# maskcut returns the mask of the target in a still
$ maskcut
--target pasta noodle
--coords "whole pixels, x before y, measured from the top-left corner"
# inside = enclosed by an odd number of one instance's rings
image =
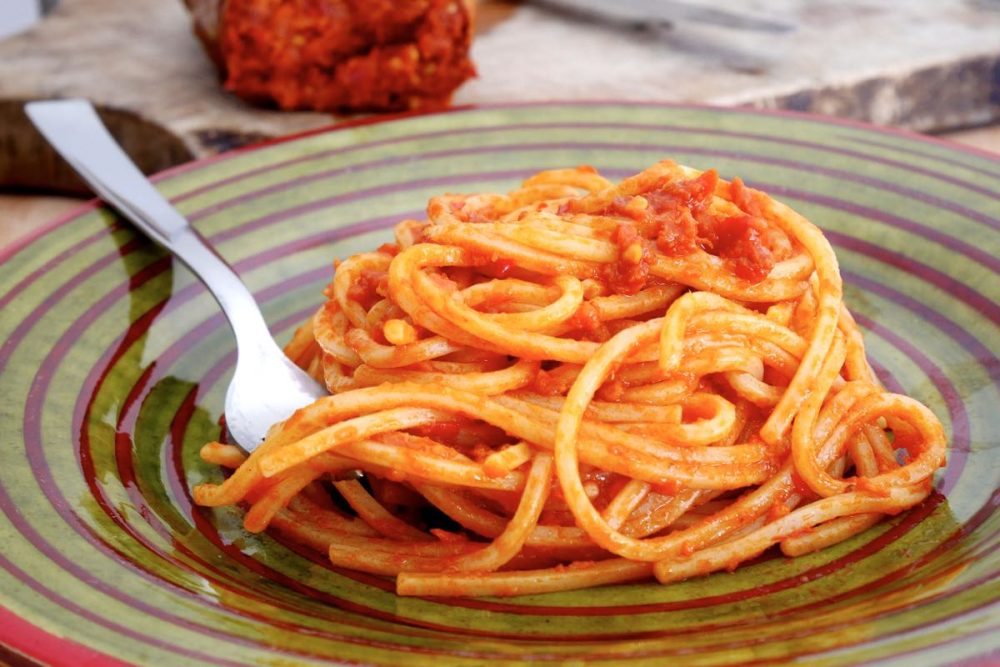
[[[246,460],[235,447],[213,442],[202,448],[203,459],[235,470],[220,484],[195,487],[195,502],[210,506],[245,503],[247,531],[273,529],[287,538],[324,551],[336,566],[396,577],[399,595],[497,596],[539,593],[655,578],[664,583],[732,568],[775,545],[792,557],[838,542],[924,500],[947,453],[943,426],[923,404],[883,390],[866,359],[862,337],[845,305],[836,255],[820,230],[793,210],[740,182],[664,161],[614,186],[590,167],[540,172],[510,194],[445,195],[431,199],[425,221],[405,220],[395,228],[395,243],[338,262],[323,305],[295,334],[285,353],[327,386],[331,395],[293,414]]]

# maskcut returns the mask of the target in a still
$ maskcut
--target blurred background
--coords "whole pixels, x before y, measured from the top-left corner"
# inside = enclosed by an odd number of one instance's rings
[[[7,0],[6,4],[0,5],[0,38],[20,31],[28,27],[41,17],[41,8],[36,0]]]
[[[440,6],[446,16],[462,9],[474,16],[474,32],[452,37],[467,54],[478,76],[455,83],[452,105],[493,104],[539,100],[649,100],[786,109],[837,116],[938,135],[985,150],[1000,152],[1000,0],[750,0],[736,4],[695,0],[478,0],[414,0],[403,3],[372,3],[368,7]],[[358,115],[337,97],[336,109],[283,111],[277,107],[314,104],[299,90],[266,91],[253,105],[238,97],[256,97],[261,90],[243,89],[225,73],[234,71],[233,52],[227,54],[214,0],[0,0],[0,247],[77,206],[84,191],[26,121],[20,108],[27,99],[82,96],[91,99],[135,160],[147,173],[272,137],[328,125]],[[424,108],[439,103],[422,98],[393,97],[389,107]],[[328,4],[347,7],[347,0],[329,0]],[[285,7],[322,3],[306,0]],[[376,70],[374,81],[389,75]]]

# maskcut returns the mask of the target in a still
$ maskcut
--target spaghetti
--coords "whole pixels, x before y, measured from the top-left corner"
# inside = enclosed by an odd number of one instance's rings
[[[741,183],[664,161],[614,186],[590,167],[541,172],[509,194],[446,195],[430,200],[427,221],[405,220],[395,228],[395,242],[338,263],[323,306],[296,332],[285,353],[328,387],[331,394],[276,425],[263,445],[246,460],[236,447],[212,442],[201,450],[204,460],[235,469],[223,483],[195,487],[195,501],[211,506],[246,503],[246,530],[274,529],[287,538],[328,553],[333,565],[396,577],[399,595],[519,595],[655,578],[664,583],[734,567],[776,544],[791,557],[834,544],[924,500],[947,451],[943,426],[923,404],[883,390],[865,356],[862,336],[843,302],[838,262],[822,231],[783,204]]]

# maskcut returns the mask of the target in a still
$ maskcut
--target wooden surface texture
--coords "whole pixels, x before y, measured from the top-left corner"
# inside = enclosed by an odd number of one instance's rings
[[[456,105],[547,99],[605,99],[668,100],[778,107],[832,114],[923,130],[936,130],[989,122],[1000,114],[1000,1],[910,0],[906,2],[875,2],[871,0],[761,0],[738,3],[742,11],[766,11],[798,26],[792,33],[774,35],[679,24],[669,31],[641,29],[557,13],[535,3],[481,0],[473,54],[480,76],[458,90]],[[21,108],[30,99],[83,96],[97,103],[110,127],[145,171],[150,171],[262,139],[327,125],[338,119],[328,114],[279,112],[250,107],[221,90],[215,71],[192,34],[189,19],[180,0],[64,0],[35,28],[0,42],[0,184],[28,187],[75,189],[80,186],[29,125]]]

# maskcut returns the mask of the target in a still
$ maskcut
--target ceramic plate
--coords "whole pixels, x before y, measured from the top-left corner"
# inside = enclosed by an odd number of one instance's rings
[[[233,340],[213,301],[187,271],[104,209],[88,206],[3,255],[0,282],[0,639],[0,661],[66,664],[291,664],[329,661],[399,665],[468,665],[488,663],[751,664],[997,664],[1000,653],[1000,160],[956,146],[855,125],[796,115],[656,105],[555,103],[473,109],[359,125],[289,139],[161,174],[157,184],[229,260],[255,292],[277,337],[282,340],[320,303],[333,259],[381,244],[399,219],[419,215],[429,195],[446,191],[505,190],[539,169],[591,163],[615,180],[667,157],[743,179],[794,206],[822,227],[838,250],[849,304],[866,332],[869,350],[886,385],[931,405],[952,436],[949,461],[928,501],[835,547],[794,560],[767,555],[740,569],[663,587],[653,583],[508,599],[403,599],[387,580],[330,567],[322,556],[240,529],[240,510],[195,508],[190,489],[221,474],[198,459],[198,448],[216,434],[233,358]]]

